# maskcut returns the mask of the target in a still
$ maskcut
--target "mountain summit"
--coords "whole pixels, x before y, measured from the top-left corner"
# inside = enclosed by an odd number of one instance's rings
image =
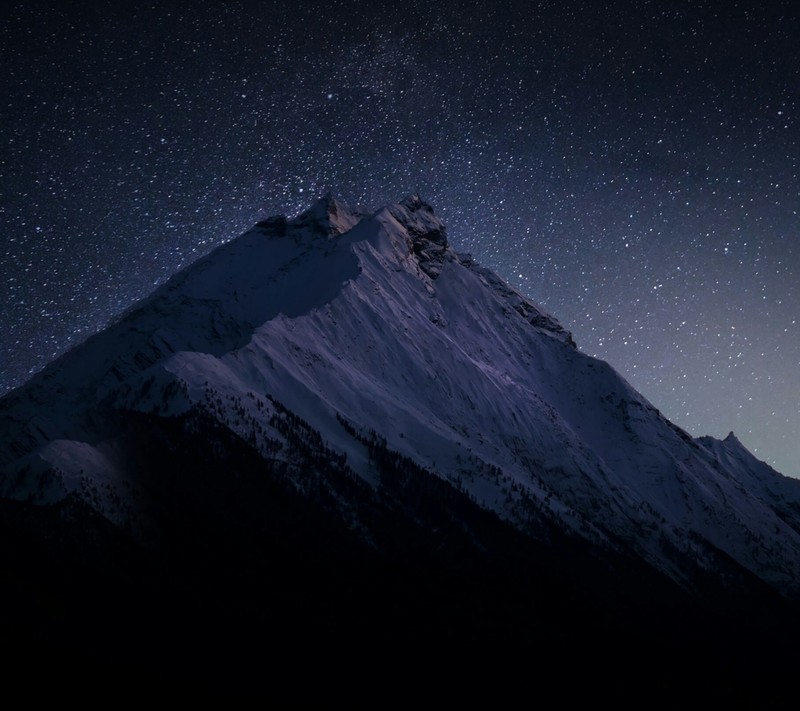
[[[608,364],[582,353],[567,330],[552,316],[448,242],[445,226],[429,204],[416,195],[365,214],[327,195],[294,219],[272,216],[185,269],[105,330],[74,349],[0,401],[0,487],[6,528],[24,536],[32,550],[53,550],[51,531],[65,525],[76,545],[60,556],[100,564],[108,550],[125,550],[132,562],[115,573],[119,582],[167,579],[178,596],[204,569],[285,603],[298,595],[309,604],[320,584],[353,626],[366,625],[361,613],[378,614],[378,598],[392,601],[398,616],[387,623],[395,633],[409,623],[418,585],[434,586],[423,602],[470,629],[480,617],[470,605],[480,599],[501,599],[533,625],[521,589],[533,604],[571,599],[594,610],[596,619],[654,620],[641,606],[663,597],[663,610],[765,598],[787,605],[800,594],[800,482],[782,476],[752,456],[734,437],[695,439],[666,419]],[[539,629],[551,642],[585,617],[578,615]],[[309,617],[322,627],[340,624],[319,609]],[[224,593],[222,583],[203,590],[202,605]],[[458,590],[463,603],[445,603]]]
[[[294,227],[306,228],[312,232],[330,237],[334,237],[346,232],[357,224],[362,216],[348,206],[334,198],[332,194],[328,193],[313,204],[310,208],[299,215],[293,222]],[[276,220],[286,220],[281,216],[277,216]]]

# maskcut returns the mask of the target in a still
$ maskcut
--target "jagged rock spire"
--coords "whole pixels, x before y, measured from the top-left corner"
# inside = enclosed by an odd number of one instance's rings
[[[426,202],[417,194],[410,194],[397,204],[389,207],[390,214],[406,229],[409,236],[409,248],[417,258],[422,271],[433,279],[438,277],[443,266],[446,254],[449,248],[444,224],[434,213],[432,206]]]

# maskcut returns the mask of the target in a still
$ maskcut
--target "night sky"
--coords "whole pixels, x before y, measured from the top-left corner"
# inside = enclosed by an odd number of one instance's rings
[[[791,3],[699,2],[307,2],[125,3],[2,3],[0,22],[0,394],[15,386],[189,263],[272,213],[296,214],[324,192],[372,209],[418,191],[446,221],[452,246],[473,255],[554,315],[572,331],[580,349],[608,361],[669,418],[695,435],[725,436],[731,429],[754,453],[786,474],[800,476],[800,118],[800,23]]]

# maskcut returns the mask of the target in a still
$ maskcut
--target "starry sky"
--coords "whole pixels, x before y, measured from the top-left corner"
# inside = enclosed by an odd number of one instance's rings
[[[787,475],[800,476],[800,119],[800,23],[792,2],[625,2],[313,1],[104,3],[6,2],[0,6],[0,394],[18,385],[58,354],[92,334],[179,269],[273,213],[296,214],[327,190],[349,203],[373,209],[418,191],[446,221],[452,246],[472,254],[559,319],[572,332],[581,350],[608,361],[669,418],[695,436],[736,434],[749,449]]]

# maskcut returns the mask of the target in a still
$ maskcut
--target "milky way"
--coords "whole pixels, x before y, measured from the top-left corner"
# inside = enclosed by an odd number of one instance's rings
[[[784,473],[800,476],[800,182],[798,176],[800,25],[790,3],[672,2],[375,3],[169,3],[107,9],[102,2],[58,9],[46,3],[6,3],[0,13],[0,132],[0,394],[20,383],[58,354],[98,329],[180,268],[272,213],[295,214],[328,189],[347,202],[373,209],[419,191],[446,221],[453,247],[472,254],[558,318],[574,335],[580,348],[609,362],[666,415],[694,435],[736,433],[746,446]]]

